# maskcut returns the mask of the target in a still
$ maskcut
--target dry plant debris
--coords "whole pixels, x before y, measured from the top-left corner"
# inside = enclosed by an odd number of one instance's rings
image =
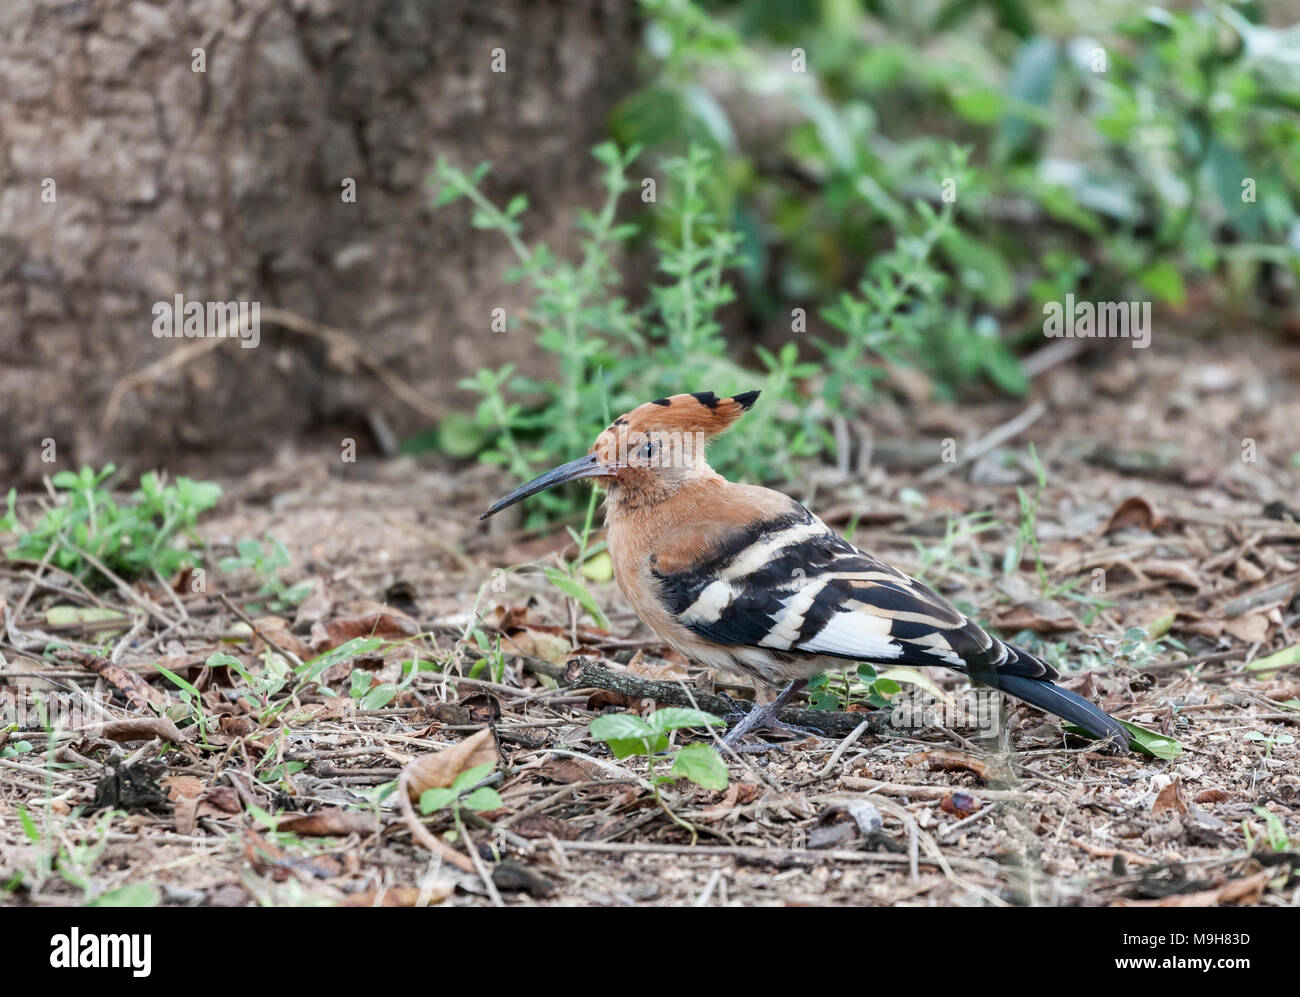
[[[1107,381],[1081,367],[1050,370],[1038,386],[1046,410],[1016,435],[940,476],[891,457],[890,432],[917,451],[916,418],[882,405],[872,466],[811,472],[799,497],[861,544],[927,579],[1064,665],[1071,685],[1124,718],[1177,738],[1185,750],[1172,760],[1098,753],[1029,709],[1016,710],[996,742],[941,723],[896,729],[887,711],[859,702],[822,718],[831,736],[790,741],[765,754],[729,758],[728,788],[712,792],[680,780],[664,788],[674,812],[699,832],[697,843],[652,800],[643,759],[615,759],[588,729],[595,716],[674,705],[718,708],[749,691],[674,657],[641,628],[612,584],[590,586],[610,624],[602,630],[538,570],[494,571],[572,555],[563,530],[481,529],[475,515],[502,482],[485,468],[430,468],[398,460],[336,476],[319,460],[292,458],[228,488],[221,508],[199,526],[214,551],[270,531],[285,544],[313,595],[282,612],[254,606],[256,579],[214,574],[198,592],[189,573],[91,592],[43,562],[0,565],[0,688],[81,710],[81,720],[48,738],[37,722],[0,729],[0,896],[7,905],[118,902],[225,905],[630,904],[1294,905],[1300,856],[1295,732],[1300,715],[1300,525],[1293,468],[1277,455],[1300,453],[1300,403],[1291,391],[1252,390],[1279,361],[1201,347],[1145,358],[1143,379]],[[957,413],[933,405],[921,415],[923,434],[982,439],[1018,416],[1001,403]],[[422,814],[420,797],[484,766],[500,807],[447,806]],[[1034,490],[1029,441],[1050,471],[1035,510],[1038,546],[1003,568],[1023,513],[1015,489]],[[1263,464],[1240,461],[1243,437],[1268,441]],[[478,612],[487,647],[467,638]],[[976,514],[1000,528],[961,529]],[[1068,674],[1082,660],[1103,670]]]

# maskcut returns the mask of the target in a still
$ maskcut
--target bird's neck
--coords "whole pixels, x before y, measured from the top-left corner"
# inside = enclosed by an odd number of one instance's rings
[[[684,474],[670,475],[648,471],[634,476],[622,476],[609,487],[605,506],[607,523],[611,525],[622,520],[636,520],[673,519],[684,510],[699,517],[701,511],[718,502],[732,485],[704,462]]]

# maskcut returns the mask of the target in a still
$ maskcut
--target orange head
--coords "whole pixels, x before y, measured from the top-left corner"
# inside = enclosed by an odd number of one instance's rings
[[[720,399],[712,391],[676,395],[648,402],[617,418],[597,439],[586,455],[543,474],[495,502],[483,515],[484,519],[520,500],[563,483],[586,478],[605,478],[610,484],[612,497],[624,492],[652,500],[667,498],[682,481],[709,471],[703,455],[708,440],[724,431],[754,404],[759,392],[755,390]]]

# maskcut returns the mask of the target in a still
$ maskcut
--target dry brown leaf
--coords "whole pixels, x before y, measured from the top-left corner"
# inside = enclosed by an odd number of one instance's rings
[[[538,770],[539,775],[556,783],[567,784],[596,780],[602,778],[602,770],[596,764],[576,759],[562,758],[547,761]]]
[[[377,637],[400,639],[415,636],[421,632],[417,622],[401,611],[372,602],[363,602],[350,607],[350,615],[316,623],[311,628],[311,649],[317,654],[327,652],[355,638]]]
[[[168,798],[174,802],[184,799],[199,799],[205,791],[204,783],[198,777],[183,775],[170,776],[160,780],[161,785],[167,788]]]
[[[1222,887],[1218,898],[1220,902],[1244,903],[1253,903],[1257,902],[1268,883],[1274,874],[1266,870],[1250,876],[1231,880]]]
[[[232,787],[226,786],[208,788],[203,797],[203,805],[216,814],[228,815],[241,813],[242,805],[238,792]]]
[[[283,617],[271,615],[256,618],[252,621],[254,630],[252,641],[253,652],[259,656],[269,649],[274,653],[276,649],[267,642],[273,642],[281,650],[297,656],[301,661],[313,657],[311,652],[301,638],[292,632],[290,622]]]
[[[427,789],[450,787],[457,777],[465,771],[486,764],[496,765],[500,757],[492,731],[485,728],[449,748],[437,752],[420,755],[408,764],[403,771],[401,778],[410,799],[415,803]]]
[[[318,703],[303,704],[300,712],[304,717],[316,720],[335,720],[355,713],[358,708],[358,701],[350,697],[327,697]]]
[[[543,660],[561,666],[565,663],[572,649],[572,645],[567,637],[545,631],[541,629],[526,627],[517,630],[502,638],[502,645],[504,650]]]
[[[1247,583],[1253,583],[1262,580],[1266,574],[1263,570],[1248,559],[1244,557],[1235,562],[1232,567],[1233,576],[1239,581]]]
[[[297,606],[293,623],[293,629],[300,632],[310,630],[310,627],[328,616],[332,608],[332,600],[325,590],[325,586],[320,580],[316,580],[311,593]]]
[[[1267,640],[1269,628],[1269,621],[1266,615],[1255,613],[1224,621],[1222,629],[1241,642],[1248,644],[1261,643]]]
[[[733,808],[753,802],[759,796],[760,788],[758,784],[750,782],[732,782],[722,799],[701,812],[701,817],[707,820],[719,820],[733,815]]]
[[[1190,562],[1168,559],[1149,558],[1138,562],[1137,566],[1146,576],[1163,579],[1200,591],[1202,587],[1199,574]]]
[[[328,808],[313,813],[295,815],[282,818],[276,826],[276,830],[312,837],[345,836],[350,834],[369,835],[378,829],[373,816],[362,812],[345,810],[340,808]]]
[[[560,840],[573,840],[579,832],[570,822],[542,814],[534,814],[523,818],[510,825],[510,830],[525,838],[542,839],[552,836]]]
[[[682,663],[667,661],[660,664],[652,664],[646,661],[642,652],[639,649],[623,670],[640,677],[653,681],[689,681],[690,677],[687,667]]]
[[[1210,618],[1203,615],[1183,610],[1179,612],[1172,629],[1185,633],[1190,633],[1208,638],[1212,640],[1217,640],[1223,632],[1223,620]]]
[[[196,827],[200,806],[205,790],[204,782],[193,776],[179,775],[170,776],[160,780],[160,784],[167,788],[168,798],[174,803],[173,814],[174,828],[178,834],[191,835]]]
[[[1216,906],[1222,903],[1253,904],[1257,902],[1273,873],[1264,871],[1253,875],[1231,880],[1213,889],[1191,893],[1174,895],[1152,900],[1122,899],[1115,902],[1114,906],[1139,907],[1203,907]]]
[[[1200,792],[1193,801],[1197,804],[1213,804],[1227,801],[1232,798],[1232,794],[1222,789],[1211,789]]]
[[[238,737],[252,734],[256,727],[252,719],[246,716],[236,716],[229,714],[224,714],[219,717],[219,728],[220,732],[232,737]]]
[[[1181,791],[1181,777],[1175,776],[1172,781],[1159,792],[1152,808],[1152,813],[1156,814],[1169,810],[1174,810],[1181,814],[1188,814],[1188,806]]]
[[[999,628],[1012,632],[1026,629],[1038,633],[1054,633],[1070,631],[1078,629],[1078,621],[1067,611],[1057,603],[1047,600],[1036,599],[1013,607],[1000,614],[995,622]]]
[[[989,773],[987,764],[975,756],[965,752],[946,749],[932,749],[908,755],[905,763],[912,766],[924,764],[928,769],[949,771],[960,770],[969,771],[982,781],[988,781]]]
[[[427,789],[449,787],[460,774],[470,769],[487,764],[496,764],[499,760],[499,754],[492,731],[487,727],[450,748],[433,754],[420,755],[407,765],[399,778],[399,803],[404,820],[416,842],[466,872],[476,872],[475,866],[469,857],[434,837],[420,821],[412,806]]]
[[[427,893],[422,894],[421,888],[410,886],[391,887],[386,889],[374,888],[352,895],[343,900],[340,906],[347,907],[413,907],[420,903],[423,894],[425,904],[429,905],[441,903],[451,896],[455,888],[454,881],[441,877],[427,886]]]
[[[731,815],[739,797],[740,789],[740,783],[732,783],[728,788],[724,796],[716,803],[704,809],[700,814],[700,818],[706,822],[711,822],[721,820]]]
[[[1132,527],[1149,532],[1157,529],[1164,524],[1164,518],[1150,501],[1142,496],[1134,495],[1126,498],[1119,503],[1101,532],[1104,535],[1128,527]]]
[[[175,802],[173,810],[173,823],[176,833],[184,835],[192,835],[196,827],[201,800],[195,797],[184,797]]]
[[[106,739],[120,742],[150,740],[159,738],[178,745],[188,743],[188,738],[169,717],[155,717],[153,718],[135,718],[106,722],[100,730],[100,735]]]
[[[156,706],[160,709],[165,708],[171,701],[167,694],[147,682],[139,675],[107,660],[88,653],[65,648],[55,652],[55,657],[78,664],[100,675],[106,681],[123,693],[134,708],[151,712],[150,706]]]

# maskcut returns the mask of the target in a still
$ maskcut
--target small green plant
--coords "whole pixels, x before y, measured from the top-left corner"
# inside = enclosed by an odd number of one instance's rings
[[[181,716],[192,718],[200,733],[201,743],[206,743],[208,735],[208,719],[204,710],[200,691],[191,683],[155,661],[155,666],[160,673],[179,689],[178,696],[183,705]]]
[[[220,570],[227,573],[242,570],[253,570],[263,582],[255,594],[260,598],[271,597],[266,603],[251,603],[246,608],[251,612],[260,611],[264,608],[272,612],[281,612],[294,606],[310,595],[314,585],[309,579],[290,586],[279,579],[280,572],[291,565],[291,558],[287,549],[281,541],[267,532],[263,543],[247,537],[236,544],[237,555],[223,558],[218,563]]]
[[[472,627],[470,633],[479,650],[480,656],[471,667],[467,676],[472,679],[480,678],[486,670],[493,682],[500,682],[505,675],[506,661],[500,635],[489,636],[479,627]]]
[[[428,815],[450,807],[457,833],[464,833],[460,811],[462,807],[475,812],[492,811],[502,807],[503,802],[497,791],[489,786],[477,786],[496,768],[492,762],[466,770],[457,776],[450,787],[445,788],[437,787],[426,790],[420,796],[419,805],[423,814]]]
[[[399,682],[388,682],[373,684],[373,674],[365,669],[354,669],[351,673],[349,695],[357,700],[361,710],[380,710],[384,708],[404,690],[412,684],[419,671],[419,659],[414,659],[402,666],[403,676]]]
[[[971,541],[980,534],[1000,527],[1000,522],[990,512],[975,512],[960,516],[948,516],[943,539],[937,545],[927,545],[915,538],[911,539],[918,556],[918,563],[914,574],[920,580],[933,585],[943,580],[956,569],[978,577],[987,577],[988,572],[978,567],[958,564],[956,558],[957,548],[968,545],[975,556],[983,556],[983,552]]]
[[[602,563],[592,560],[604,553],[604,561],[608,562],[604,541],[589,550],[588,547],[596,505],[597,494],[593,491],[589,497],[584,523],[581,532],[567,526],[568,531],[578,548],[576,558],[571,562],[566,562],[564,570],[548,566],[543,569],[549,582],[567,596],[572,598],[588,612],[599,627],[608,630],[610,624],[584,581],[584,576],[591,577],[595,574],[601,580],[607,580],[591,570]]]
[[[78,807],[65,817],[56,818],[49,806],[44,809],[43,829],[27,809],[19,805],[16,810],[22,832],[33,846],[34,857],[30,866],[19,870],[18,875],[4,887],[9,890],[26,880],[31,890],[40,890],[44,883],[56,874],[80,893],[82,906],[155,906],[161,901],[161,893],[154,884],[147,882],[129,883],[105,892],[91,872],[109,844],[108,832],[113,821],[127,815],[121,811],[108,811],[99,818],[92,830],[79,834],[76,827],[84,808]]]
[[[1265,821],[1265,827],[1264,840],[1274,852],[1286,852],[1292,850],[1291,840],[1282,821],[1278,816],[1262,806],[1254,806],[1254,812]],[[1248,821],[1243,820],[1242,825],[1248,852],[1252,852],[1256,849]]]
[[[486,163],[467,172],[440,160],[435,169],[436,207],[466,198],[472,205],[471,224],[501,233],[520,261],[506,279],[526,281],[534,297],[515,328],[533,335],[540,347],[554,356],[558,375],[553,381],[536,381],[516,374],[513,365],[481,371],[461,384],[481,397],[472,423],[448,418],[440,431],[445,449],[463,454],[478,451],[484,461],[505,465],[520,479],[532,478],[541,468],[585,451],[613,416],[653,398],[689,390],[764,390],[764,403],[748,418],[744,446],[720,439],[714,452],[718,464],[759,479],[792,473],[792,458],[817,453],[823,445],[814,414],[799,395],[797,380],[812,371],[798,362],[795,345],[762,354],[767,375],[749,373],[728,357],[718,314],[735,296],[726,276],[736,262],[741,235],[722,221],[713,191],[717,173],[702,146],[663,160],[659,207],[647,221],[657,232],[651,247],[657,276],[643,305],[634,308],[620,291],[619,256],[640,227],[617,221],[619,198],[632,187],[626,173],[639,152],[604,142],[592,151],[602,166],[606,198],[597,213],[581,213],[577,225],[582,234],[580,259],[571,262],[555,255],[544,245],[526,246],[519,221],[528,204],[518,196],[499,209],[479,188],[487,173]],[[533,517],[576,516],[582,507],[574,489],[547,491],[532,500]]]
[[[0,749],[0,758],[13,758],[25,754],[31,753],[33,749],[31,742],[25,739],[11,740],[6,741]],[[4,733],[11,734],[18,729],[16,724],[11,724],[3,730]]]
[[[335,694],[320,682],[322,675],[333,666],[345,663],[357,657],[370,654],[389,645],[384,639],[372,636],[354,638],[301,664],[290,663],[269,648],[262,654],[262,671],[253,671],[236,656],[221,651],[209,656],[205,663],[212,668],[225,667],[235,672],[244,682],[239,696],[256,711],[259,725],[265,726],[273,722],[296,701],[299,695],[313,685],[326,696]]]
[[[1263,744],[1265,751],[1265,757],[1271,758],[1273,747],[1294,744],[1294,738],[1291,734],[1282,733],[1268,735],[1258,730],[1252,730],[1241,736],[1246,740]]]
[[[1169,638],[1152,639],[1145,627],[1131,627],[1118,637],[1100,634],[1094,635],[1095,644],[1085,645],[1081,650],[1092,659],[1088,667],[1110,667],[1118,658],[1137,671],[1154,664],[1161,656],[1168,653]]]
[[[36,523],[25,530],[15,513],[15,491],[9,490],[7,514],[0,519],[0,531],[18,534],[17,545],[6,552],[10,558],[37,561],[46,560],[92,587],[104,588],[114,582],[99,569],[99,565],[128,581],[155,572],[166,579],[182,568],[196,566],[200,561],[197,551],[179,543],[185,541],[202,546],[194,531],[198,515],[216,505],[222,491],[217,484],[178,477],[174,484],[167,484],[153,471],[140,476],[139,488],[125,504],[118,504],[104,485],[116,469],[112,463],[97,472],[85,466],[79,472],[59,471],[50,480],[58,498]]]
[[[674,813],[660,794],[660,786],[684,778],[704,788],[719,791],[727,788],[729,777],[726,764],[712,745],[694,742],[670,753],[669,734],[676,730],[726,725],[724,720],[697,709],[671,707],[656,710],[644,719],[633,714],[619,713],[597,717],[589,726],[592,737],[607,744],[616,758],[620,759],[636,755],[645,756],[649,772],[649,782],[656,802],[673,821],[691,833],[693,844],[697,837],[696,829]],[[668,775],[657,774],[656,757],[667,752],[671,762]]]
[[[810,705],[815,710],[843,710],[855,705],[869,705],[877,710],[890,707],[890,698],[900,692],[904,684],[917,686],[939,699],[944,699],[945,695],[933,681],[914,669],[905,667],[893,667],[880,674],[870,663],[860,663],[856,669],[814,675],[807,685]]]

